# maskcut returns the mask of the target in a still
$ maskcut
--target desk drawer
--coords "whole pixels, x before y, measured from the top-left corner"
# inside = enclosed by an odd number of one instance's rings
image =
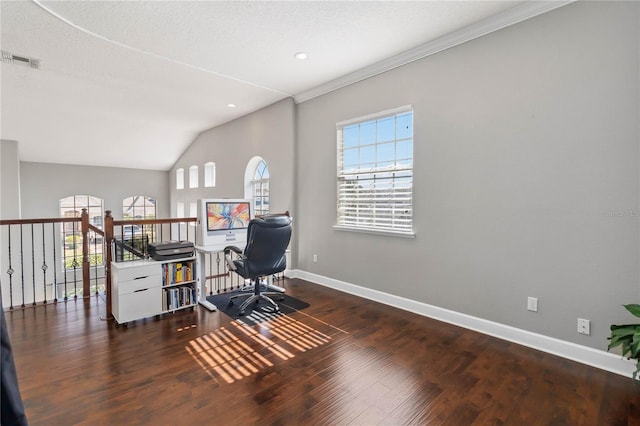
[[[117,293],[119,295],[125,295],[140,292],[146,289],[153,288],[157,288],[161,287],[161,278],[158,274],[158,276],[141,276],[140,278],[134,279],[127,281],[118,281],[117,288],[118,288]]]
[[[143,290],[130,294],[120,296],[117,317],[118,322],[122,323],[156,315],[162,313],[161,298],[161,289],[158,287]]]
[[[134,267],[118,267],[117,269],[113,269],[117,274],[117,278],[119,282],[128,281],[144,277],[151,276],[160,276],[162,268],[160,264],[144,264],[142,265],[138,265]]]

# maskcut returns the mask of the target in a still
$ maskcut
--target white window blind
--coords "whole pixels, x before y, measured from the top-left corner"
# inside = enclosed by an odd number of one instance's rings
[[[369,231],[379,231],[394,234],[413,235],[413,203],[412,199],[413,169],[413,110],[408,106],[337,124],[337,227],[342,228]]]

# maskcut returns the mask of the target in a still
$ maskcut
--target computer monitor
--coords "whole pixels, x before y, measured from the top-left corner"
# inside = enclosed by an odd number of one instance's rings
[[[246,233],[249,222],[252,217],[251,201],[244,199],[203,199],[199,201],[199,224],[201,229],[200,234],[202,236],[200,244],[205,245],[221,244],[228,242],[244,242],[246,239]]]

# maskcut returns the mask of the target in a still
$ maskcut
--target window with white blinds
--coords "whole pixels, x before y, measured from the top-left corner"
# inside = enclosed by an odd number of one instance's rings
[[[413,167],[413,112],[411,106],[408,106],[348,121],[337,123],[337,228],[342,229],[379,232],[409,236],[413,236],[413,203],[412,199]]]

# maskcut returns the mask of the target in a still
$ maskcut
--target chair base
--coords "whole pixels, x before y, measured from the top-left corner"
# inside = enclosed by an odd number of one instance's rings
[[[285,293],[287,289],[268,282],[267,280],[260,280],[260,291],[265,293],[269,292],[278,293]],[[239,287],[238,291],[243,292],[255,292],[255,286],[253,282],[246,283],[241,287]]]
[[[264,300],[273,307],[275,312],[279,312],[279,307],[276,302],[266,295],[281,295],[281,293],[260,293],[258,294],[252,294],[240,305],[239,310],[239,315],[244,315],[247,307],[254,303],[258,304],[260,300]],[[248,294],[242,294],[240,295],[232,296],[229,301],[229,306],[233,305],[233,299],[241,297],[246,297]]]

